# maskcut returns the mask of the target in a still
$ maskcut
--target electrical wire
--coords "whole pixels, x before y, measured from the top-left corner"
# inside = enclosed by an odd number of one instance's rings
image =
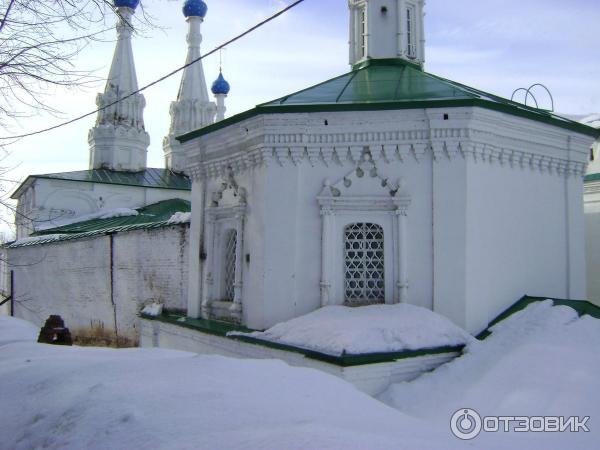
[[[133,96],[173,76],[192,65],[213,54],[219,51],[225,47],[239,40],[277,18],[305,1],[306,0],[297,0],[286,7],[238,35],[197,58],[182,66],[155,80],[133,92],[115,101],[100,108],[69,120],[50,127],[19,135],[4,137],[0,137],[0,140],[5,140],[20,139],[44,133],[66,126],[95,114],[119,103],[124,100]]]

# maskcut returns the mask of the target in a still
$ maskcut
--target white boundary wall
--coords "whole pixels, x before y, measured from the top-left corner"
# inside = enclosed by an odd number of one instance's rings
[[[175,225],[156,229],[130,231],[107,236],[103,236],[9,249],[9,259],[14,271],[15,310],[17,316],[41,326],[50,314],[60,314],[74,336],[102,335],[109,339],[118,337],[119,343],[127,345],[136,345],[139,338],[138,313],[144,304],[154,301],[162,303],[169,309],[185,310],[187,297],[188,225]]]

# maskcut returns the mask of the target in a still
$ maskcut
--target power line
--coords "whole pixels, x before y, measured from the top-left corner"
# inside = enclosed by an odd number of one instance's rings
[[[201,56],[182,66],[129,94],[113,102],[95,110],[79,116],[62,123],[36,131],[14,136],[4,137],[0,137],[0,140],[20,139],[40,134],[66,126],[95,114],[106,109],[151,87],[167,79],[199,61],[217,52],[227,46],[235,42],[277,18],[305,1],[303,0],[298,0],[238,35]]]

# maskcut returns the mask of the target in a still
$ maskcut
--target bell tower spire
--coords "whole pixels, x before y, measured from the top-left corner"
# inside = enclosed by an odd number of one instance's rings
[[[350,18],[350,64],[354,65],[368,59],[399,58],[423,66],[425,59],[424,10],[425,0],[349,0]]]
[[[147,151],[150,141],[149,136],[144,127],[143,112],[146,102],[142,94],[131,94],[137,90],[138,86],[131,42],[131,37],[133,32],[132,19],[140,0],[113,0],[120,20],[117,25],[117,42],[107,82],[104,93],[98,94],[96,101],[98,108],[103,108],[98,113],[96,123],[87,136],[90,147],[90,169],[105,169],[125,171],[140,171],[146,169]]]
[[[176,137],[186,133],[214,123],[217,110],[215,103],[210,101],[203,68],[202,61],[198,61],[184,70],[176,102],[172,102],[170,107],[171,123],[169,133],[163,140],[163,145],[166,167],[177,172],[183,171],[185,162],[185,156],[182,148]],[[208,9],[206,4],[201,0],[186,0],[183,7],[183,13],[188,24],[187,42],[188,46],[186,64],[200,57],[200,45],[202,41],[201,26]]]

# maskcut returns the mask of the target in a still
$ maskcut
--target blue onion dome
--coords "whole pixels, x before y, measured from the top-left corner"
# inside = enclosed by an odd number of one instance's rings
[[[183,7],[183,13],[185,17],[199,17],[204,18],[206,15],[208,7],[204,1],[200,0],[186,0]]]
[[[230,90],[230,85],[225,79],[222,74],[222,72],[220,72],[218,77],[212,85],[211,89],[213,94],[216,95],[226,95],[228,94]]]
[[[139,4],[140,0],[114,0],[114,6],[118,8],[119,7],[126,7],[135,10]]]

